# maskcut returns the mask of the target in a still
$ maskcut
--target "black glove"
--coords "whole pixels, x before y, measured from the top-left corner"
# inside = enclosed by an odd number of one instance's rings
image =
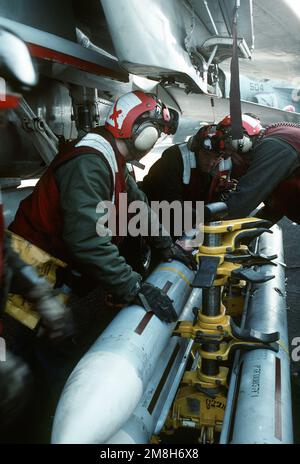
[[[168,261],[169,262],[173,260],[177,260],[181,262],[191,269],[196,271],[197,267],[197,264],[195,259],[191,252],[185,250],[180,246],[179,245],[174,243],[174,244],[167,248],[161,249],[160,248],[161,255],[164,261]]]
[[[145,283],[147,282],[141,284],[137,294],[135,300],[138,304],[144,307],[146,311],[153,311],[156,316],[161,320],[169,323],[176,321],[178,317],[176,312],[173,306],[172,300],[160,289],[156,287],[149,283]]]
[[[33,303],[36,310],[41,315],[41,322],[38,335],[46,337],[53,341],[58,342],[74,334],[74,325],[71,310],[58,300],[54,294],[52,289],[45,281],[35,286],[24,296]]]
[[[27,365],[20,359],[9,352],[6,352],[6,361],[0,361],[0,429],[4,428],[16,419],[22,411],[26,404],[32,390],[33,379]]]

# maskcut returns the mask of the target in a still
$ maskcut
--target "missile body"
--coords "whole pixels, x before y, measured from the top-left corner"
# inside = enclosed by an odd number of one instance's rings
[[[54,420],[52,435],[52,443],[59,443],[102,444],[115,434],[128,420],[138,405],[160,358],[161,354],[167,345],[176,323],[169,324],[161,321],[151,312],[146,313],[144,309],[136,304],[123,308],[79,362],[71,374],[65,386],[58,404]],[[191,292],[190,284],[195,273],[178,261],[172,261],[158,266],[148,278],[148,282],[164,290],[173,301],[174,307],[179,317]]]
[[[130,418],[118,432],[107,441],[107,444],[147,444],[153,434],[159,434],[164,425],[186,367],[193,344],[193,340],[186,339],[175,336],[171,338],[166,347],[161,354],[159,361],[144,393],[142,398],[134,412]],[[183,320],[194,320],[193,308],[201,308],[202,298],[202,289],[195,288],[191,293],[182,313],[180,319]]]
[[[262,284],[253,285],[250,290],[250,296],[244,320],[246,328],[252,328],[265,333],[280,332],[280,348],[278,353],[269,350],[261,349],[237,354],[233,368],[220,443],[253,444],[286,444],[293,443],[293,432],[290,375],[285,288],[285,277],[282,235],[279,226],[273,226],[273,234],[263,234],[259,240],[258,251],[266,255],[278,254],[277,266],[269,265],[263,266],[264,270],[275,275],[274,279]]]

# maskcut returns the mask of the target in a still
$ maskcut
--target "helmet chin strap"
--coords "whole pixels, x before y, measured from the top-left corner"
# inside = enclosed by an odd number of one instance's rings
[[[131,164],[136,167],[140,169],[144,170],[146,166],[138,161],[134,160],[130,161],[130,163]]]

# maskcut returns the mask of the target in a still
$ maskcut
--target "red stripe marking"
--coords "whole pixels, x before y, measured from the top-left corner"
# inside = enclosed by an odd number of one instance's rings
[[[281,362],[280,358],[276,357],[275,366],[275,437],[281,441],[282,441],[282,425],[281,392]]]
[[[150,321],[154,314],[151,310],[151,312],[147,312],[137,327],[136,326],[135,333],[141,335]],[[172,282],[168,281],[167,281],[162,290],[163,292],[167,294],[168,290],[170,289],[173,284]]]
[[[14,95],[4,94],[6,95],[0,94],[0,109],[13,109],[18,107],[20,98],[20,95]]]
[[[98,75],[106,75],[111,77],[120,78],[125,79],[121,74],[114,70],[110,70],[106,68],[96,64],[70,55],[55,51],[45,47],[30,43],[27,43],[31,55],[37,58],[47,59],[53,61],[69,65],[87,72]]]
[[[230,444],[233,438],[234,426],[235,419],[236,417],[237,407],[240,389],[242,377],[244,366],[244,362],[243,360],[240,364],[237,379],[235,385],[233,399],[234,397],[233,403],[233,407],[232,407],[229,421],[228,442]]]
[[[138,325],[135,330],[135,334],[136,333],[139,335],[141,335],[150,321],[154,314],[153,312],[146,312],[140,323]]]
[[[162,289],[162,290],[166,295],[171,287],[172,287],[173,283],[169,281],[168,280]]]

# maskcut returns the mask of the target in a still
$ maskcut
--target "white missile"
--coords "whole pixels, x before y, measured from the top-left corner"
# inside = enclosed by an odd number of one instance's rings
[[[186,368],[194,341],[176,336],[172,336],[166,347],[161,354],[158,363],[140,402],[133,414],[130,418],[117,433],[106,442],[106,444],[148,444],[153,434],[159,434],[164,425]],[[193,312],[194,308],[200,308],[202,303],[202,290],[196,287],[191,293],[189,298],[180,317],[181,320],[193,320],[194,316]]]
[[[278,257],[275,261],[276,265],[264,265],[262,269],[275,275],[275,278],[265,283],[252,285],[249,294],[249,302],[243,316],[243,324],[247,329],[251,328],[266,333],[279,332],[280,336],[278,353],[269,350],[259,349],[242,353],[237,353],[233,367],[220,443],[243,444],[293,444],[293,429],[288,336],[287,314],[285,288],[285,276],[282,232],[278,226],[272,226],[273,235],[263,233],[258,242],[258,251],[266,255],[272,255],[276,253]]]
[[[169,340],[176,323],[169,324],[161,321],[151,312],[146,313],[144,309],[136,304],[125,308],[121,311],[83,357],[73,371],[68,380],[62,393],[55,416],[52,434],[52,443],[103,444],[121,428],[134,412],[147,386],[161,355]],[[170,263],[164,263],[156,268],[147,281],[164,290],[173,301],[174,307],[179,317],[191,292],[190,284],[195,274],[183,264],[175,260]]]

